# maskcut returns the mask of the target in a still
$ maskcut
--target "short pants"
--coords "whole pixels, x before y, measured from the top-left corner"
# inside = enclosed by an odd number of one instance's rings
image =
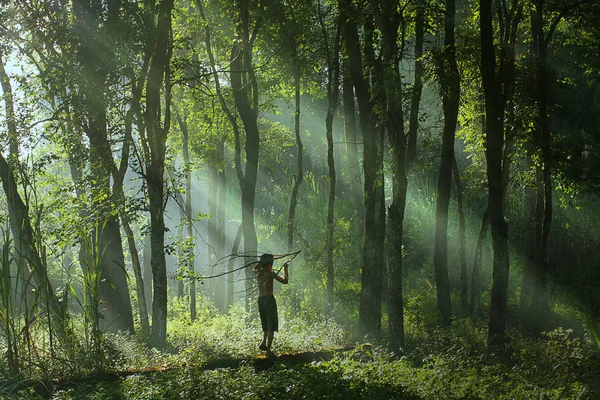
[[[275,298],[272,294],[271,296],[260,296],[258,299],[258,305],[262,328],[264,332],[273,332],[278,331],[278,317],[277,306]]]

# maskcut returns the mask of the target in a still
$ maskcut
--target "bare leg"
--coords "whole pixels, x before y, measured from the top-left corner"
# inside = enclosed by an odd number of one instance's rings
[[[275,332],[271,331],[266,333],[266,340],[267,338],[266,344],[267,352],[271,352],[271,346],[273,341],[274,333]]]
[[[259,349],[264,351],[267,350],[268,350],[267,343],[267,338],[268,334],[267,332],[263,332],[263,338],[261,344],[259,345]]]

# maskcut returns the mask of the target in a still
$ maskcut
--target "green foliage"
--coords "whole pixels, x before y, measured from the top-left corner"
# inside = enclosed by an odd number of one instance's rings
[[[241,309],[213,318],[208,316],[214,311],[207,310],[206,319],[191,324],[176,320],[170,323],[183,323],[173,336],[182,348],[178,356],[140,348],[131,337],[109,336],[125,361],[120,368],[138,368],[146,363],[181,366],[154,373],[141,372],[113,381],[78,381],[50,393],[46,398],[59,399],[81,398],[106,399],[204,398],[293,399],[315,398],[334,399],[519,399],[523,398],[546,399],[572,399],[593,398],[600,388],[594,378],[600,371],[590,343],[577,338],[567,330],[559,329],[537,338],[525,336],[515,331],[509,331],[510,342],[505,348],[492,350],[486,347],[486,327],[482,324],[474,324],[466,320],[456,321],[451,328],[433,331],[421,337],[420,345],[400,359],[394,359],[383,349],[359,345],[352,350],[338,353],[329,361],[321,360],[305,363],[276,362],[271,368],[260,371],[249,365],[208,369],[203,368],[212,356],[229,347],[225,352],[247,356],[255,353],[255,349],[249,346],[258,330],[242,322],[244,314]],[[12,390],[5,385],[9,398],[38,399],[32,390]],[[297,338],[307,338],[321,329],[300,329]],[[283,336],[297,334],[285,327],[276,337],[276,342]],[[295,323],[301,324],[302,316],[296,316]],[[219,354],[220,360],[224,361],[224,354]]]

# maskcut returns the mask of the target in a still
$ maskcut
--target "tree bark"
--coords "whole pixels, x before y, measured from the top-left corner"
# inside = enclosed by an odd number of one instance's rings
[[[226,208],[227,192],[225,168],[223,167],[226,165],[224,148],[226,138],[222,137],[219,142],[217,148],[217,159],[218,169],[217,184],[218,188],[217,203],[217,237],[218,235],[216,250],[218,257],[220,258],[225,256],[225,249],[226,235],[225,231],[226,221]],[[218,289],[218,302],[222,310],[226,312],[228,309],[227,298],[228,294],[227,290],[228,290],[226,281],[221,280]]]
[[[503,111],[500,98],[501,94],[501,89],[496,77],[496,64],[492,21],[491,0],[480,0],[481,59],[481,69],[485,100],[486,130],[485,151],[487,162],[488,194],[488,207],[492,232],[493,252],[493,277],[490,303],[488,343],[493,345],[502,344],[505,339],[505,323],[507,303],[509,266],[508,247],[508,227],[504,218],[503,203],[502,162],[502,151],[504,139],[503,116]]]
[[[550,139],[550,128],[548,110],[548,100],[549,94],[547,78],[547,41],[544,30],[544,2],[536,1],[532,12],[531,25],[533,40],[532,39],[535,63],[535,102],[537,107],[536,136],[536,145],[540,152],[541,158],[541,165],[537,168],[536,179],[537,200],[536,205],[536,250],[532,307],[536,320],[537,329],[541,331],[546,330],[550,315],[550,306],[548,282],[549,264],[547,260],[549,236],[553,214],[552,203],[552,181]]]
[[[171,22],[171,12],[173,8],[173,0],[162,0],[159,7],[155,41],[150,64],[146,89],[146,113],[145,117],[148,137],[150,158],[147,168],[147,184],[150,207],[151,255],[151,263],[153,276],[152,329],[151,338],[153,345],[160,348],[166,346],[167,298],[167,285],[166,262],[164,250],[165,227],[164,216],[164,176],[166,149],[166,140],[170,123],[168,119],[169,112],[168,98],[165,107],[165,122],[161,125],[161,88],[168,75],[168,68],[170,60]]]
[[[374,62],[378,86],[380,103],[384,111],[384,120],[390,146],[392,178],[392,202],[388,208],[389,236],[387,245],[388,253],[388,291],[389,343],[390,351],[397,355],[401,353],[404,343],[402,261],[403,226],[407,191],[406,158],[407,145],[404,124],[404,118],[402,104],[402,83],[399,68],[399,55],[401,50],[398,46],[398,35],[402,17],[393,1],[378,1],[372,0],[371,4],[375,21],[381,33],[381,63]]]
[[[186,249],[186,263],[189,271],[192,277],[195,275],[195,259],[194,254],[195,242],[195,238],[193,233],[192,194],[191,163],[189,153],[189,133],[186,126],[182,130],[183,140],[182,138],[183,149],[182,149],[185,168],[186,178],[185,212],[186,218],[186,225],[187,233],[185,249]],[[191,279],[189,287],[190,299],[190,317],[191,321],[195,321],[197,317],[197,308],[196,304],[197,300],[196,291],[196,279]]]
[[[341,37],[341,24],[337,21],[336,32],[333,45],[331,47],[329,35],[323,21],[320,8],[318,10],[319,20],[325,45],[325,49],[327,64],[327,92],[328,106],[325,124],[326,125],[327,155],[329,182],[329,186],[326,229],[326,265],[327,273],[326,288],[327,294],[328,312],[332,315],[334,308],[334,279],[335,275],[334,262],[334,238],[335,224],[334,220],[336,189],[337,180],[334,156],[333,129],[333,123],[335,115],[339,102],[339,86],[340,74],[339,57]]]
[[[350,0],[340,0],[339,5],[346,50],[350,66],[350,71],[356,95],[360,116],[360,124],[363,135],[364,148],[363,153],[365,218],[364,242],[361,281],[361,292],[359,310],[359,335],[363,337],[369,335],[378,338],[381,334],[381,316],[382,286],[384,263],[385,221],[385,210],[381,203],[383,192],[382,153],[380,133],[376,127],[376,117],[373,112],[374,105],[371,100],[371,95],[368,81],[365,77],[364,73],[357,25],[353,18],[354,14]]]
[[[242,216],[242,226],[244,241],[244,252],[246,259],[245,263],[249,264],[257,260],[257,238],[254,221],[255,195],[259,154],[258,101],[258,85],[252,64],[252,46],[255,35],[258,30],[257,25],[254,30],[252,38],[250,36],[249,5],[247,0],[237,0],[237,5],[240,16],[240,22],[237,27],[237,33],[239,41],[234,46],[230,71],[232,88],[237,110],[244,126],[246,135],[245,148],[246,161],[241,188]],[[250,301],[253,291],[253,274],[251,268],[246,268],[246,309],[250,311]],[[260,24],[260,20],[255,23]]]
[[[299,57],[296,40],[292,33],[290,36],[290,43],[292,50],[292,57],[294,76],[295,105],[294,122],[294,127],[297,151],[297,173],[295,177],[291,195],[288,217],[288,243],[287,241],[288,252],[292,251],[294,243],[295,215],[297,203],[298,192],[304,178],[303,163],[303,145],[301,137],[300,125],[301,107],[301,89],[300,85],[301,71],[299,63]]]
[[[144,238],[143,253],[143,264],[144,294],[148,307],[148,312],[151,312],[152,308],[153,298],[152,294],[153,292],[153,278],[151,260],[151,245],[150,234],[146,234]]]
[[[446,0],[444,48],[442,54],[441,84],[444,119],[444,126],[442,136],[442,147],[437,189],[435,242],[434,247],[434,268],[436,281],[437,301],[438,311],[442,326],[448,326],[451,322],[451,306],[447,256],[448,251],[447,246],[448,211],[449,206],[454,158],[454,143],[458,114],[460,95],[460,79],[456,59],[454,34],[456,9],[455,0]]]
[[[144,283],[141,264],[133,230],[130,225],[129,216],[126,211],[125,196],[123,184],[128,167],[130,152],[130,147],[132,144],[132,126],[134,116],[139,115],[142,86],[147,72],[149,57],[145,57],[138,83],[133,76],[131,79],[132,85],[132,101],[131,108],[127,111],[125,119],[125,136],[122,144],[121,159],[118,168],[113,166],[113,195],[115,199],[115,203],[119,206],[119,213],[126,236],[129,249],[131,256],[132,267],[134,274],[136,285],[136,291],[138,303],[138,311],[140,319],[140,324],[143,336],[148,337],[150,333],[150,328],[148,314],[148,309],[144,289]]]
[[[346,149],[347,163],[351,185],[351,189],[354,203],[356,220],[354,225],[362,229],[363,223],[364,219],[363,191],[358,152],[355,103],[353,83],[350,73],[350,69],[348,57],[344,56],[342,68],[343,72],[342,81],[343,101],[344,127],[346,142]],[[360,229],[359,235],[362,235],[362,230]]]

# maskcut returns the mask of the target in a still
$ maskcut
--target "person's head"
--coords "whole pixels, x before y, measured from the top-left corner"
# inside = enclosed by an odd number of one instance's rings
[[[274,259],[272,254],[268,253],[265,253],[260,256],[258,264],[259,269],[263,270],[262,269],[266,268],[271,271],[273,265],[273,261]]]

